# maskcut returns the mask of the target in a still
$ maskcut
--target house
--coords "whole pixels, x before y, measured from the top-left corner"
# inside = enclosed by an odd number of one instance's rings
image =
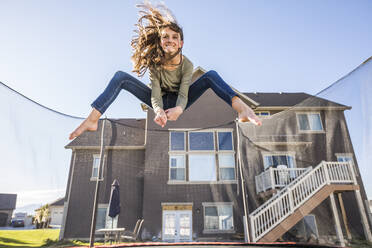
[[[64,201],[64,197],[61,197],[53,202],[49,203],[49,208],[51,216],[51,221],[50,225],[61,225],[62,223]]]
[[[14,211],[16,207],[17,194],[0,194],[0,226],[8,226],[10,222]]]
[[[141,236],[143,240],[182,241],[231,240],[267,241],[288,240],[302,241],[315,240],[321,243],[345,243],[345,239],[358,238],[371,240],[370,225],[363,202],[367,199],[346,124],[344,113],[349,107],[303,93],[251,93],[239,94],[263,119],[263,127],[257,127],[247,123],[235,123],[236,113],[209,89],[202,97],[175,122],[168,122],[166,128],[162,129],[153,122],[154,112],[148,109],[146,119],[121,119],[105,121],[103,166],[99,173],[101,120],[97,132],[87,132],[65,146],[72,151],[68,183],[66,191],[61,239],[89,239],[95,187],[98,176],[100,181],[96,229],[115,226],[132,230],[138,218],[145,218]],[[122,211],[119,216],[112,220],[107,215],[111,184],[114,179],[119,180]],[[205,72],[199,66],[194,73],[194,80]]]

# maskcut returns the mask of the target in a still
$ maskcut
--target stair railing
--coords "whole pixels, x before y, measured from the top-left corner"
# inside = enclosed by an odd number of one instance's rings
[[[303,168],[282,168],[284,169],[274,168],[270,167],[270,168],[266,170],[260,174],[256,176],[255,175],[256,193],[258,194],[266,191],[269,189],[282,188],[284,187],[293,181],[310,168],[310,169],[313,167]]]
[[[327,162],[323,161],[313,169],[305,172],[281,190],[275,195],[249,215],[250,219],[251,236],[254,243],[265,235],[277,225],[295,211],[324,186],[328,184],[355,184],[355,179],[352,162]]]

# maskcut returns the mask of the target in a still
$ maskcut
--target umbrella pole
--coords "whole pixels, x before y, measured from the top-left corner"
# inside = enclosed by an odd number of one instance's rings
[[[113,228],[113,224],[114,218],[112,216],[112,230]],[[112,238],[110,241],[110,244],[112,244]],[[116,240],[116,237],[115,238]]]
[[[103,151],[104,153],[104,131],[105,123],[107,118],[106,117],[103,121],[101,135],[101,140],[100,157],[100,161],[97,174],[96,181],[96,185],[95,192],[93,209],[91,225],[90,236],[90,243],[89,247],[94,247],[95,232],[96,226],[96,217],[98,205],[98,196],[100,183],[100,179],[101,175],[100,174],[101,170],[101,166],[103,165],[104,156]]]

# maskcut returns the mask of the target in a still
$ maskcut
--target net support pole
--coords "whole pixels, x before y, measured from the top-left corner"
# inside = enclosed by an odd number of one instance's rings
[[[244,226],[244,230],[245,242],[250,242],[249,231],[248,213],[247,208],[247,203],[245,189],[245,182],[242,169],[241,157],[240,146],[240,139],[239,130],[238,119],[235,120],[236,125],[237,141],[237,145],[238,163],[239,169],[241,182],[242,194],[243,201],[244,215],[243,220]]]
[[[361,221],[365,237],[369,242],[372,242],[372,236],[370,228],[368,222],[366,214],[361,195],[360,190],[354,190],[359,210],[360,215],[361,217]]]
[[[89,247],[94,247],[95,232],[96,226],[96,217],[98,205],[98,200],[101,177],[101,169],[103,164],[104,156],[104,133],[105,123],[107,118],[105,118],[102,123],[101,136],[100,156],[100,160],[96,179],[96,184],[95,191],[93,208],[91,224],[90,237],[90,243]]]

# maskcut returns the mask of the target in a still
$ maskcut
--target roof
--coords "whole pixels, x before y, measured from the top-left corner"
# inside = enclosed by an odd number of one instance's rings
[[[62,197],[58,199],[53,202],[50,203],[49,206],[63,206],[64,204],[64,197]]]
[[[146,119],[137,119],[132,118],[128,119],[107,119],[105,126],[105,135],[104,143],[106,147],[115,146],[115,147],[122,146],[143,146],[145,138],[145,129]],[[101,119],[98,124],[98,129],[94,132],[85,132],[65,146],[65,148],[94,148],[100,147],[100,141],[103,119]]]
[[[259,104],[255,101],[247,96],[243,93],[241,93],[241,92],[230,85],[229,85],[239,96],[244,102],[253,108],[257,107]],[[192,83],[194,82],[201,76],[207,72],[205,69],[199,66],[194,70],[192,77]]]
[[[258,108],[267,107],[283,107],[283,108],[296,106],[297,107],[334,107],[344,109],[349,109],[350,107],[334,102],[315,96],[305,93],[301,92],[299,93],[243,93],[248,97],[259,103]]]
[[[17,194],[0,194],[0,210],[14,210],[16,207]]]

